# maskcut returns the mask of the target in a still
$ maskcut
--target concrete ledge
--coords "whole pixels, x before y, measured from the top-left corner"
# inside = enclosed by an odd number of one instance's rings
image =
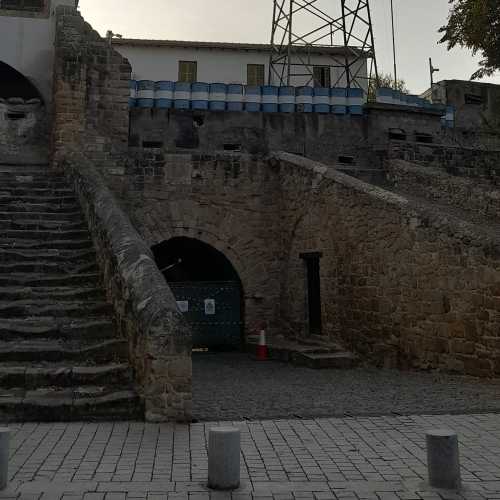
[[[121,333],[128,339],[130,360],[135,370],[137,381],[146,406],[146,419],[150,421],[191,421],[191,332],[177,306],[171,290],[157,267],[152,253],[120,207],[101,176],[88,160],[80,155],[64,163],[64,169],[71,179],[86,217],[97,251],[97,257],[103,272],[109,298],[113,303]]]

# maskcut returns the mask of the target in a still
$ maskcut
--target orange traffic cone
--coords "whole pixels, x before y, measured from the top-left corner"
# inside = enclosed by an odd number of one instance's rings
[[[260,336],[259,341],[257,348],[257,360],[262,361],[264,361],[268,359],[268,350],[266,340],[266,333],[264,329],[263,328],[260,332]]]

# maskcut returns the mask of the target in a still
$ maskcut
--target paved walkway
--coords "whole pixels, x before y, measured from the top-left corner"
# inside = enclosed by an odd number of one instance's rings
[[[173,425],[158,425],[138,423],[94,424],[34,424],[12,425],[11,488],[0,495],[1,499],[84,500],[168,499],[173,500],[271,500],[342,499],[417,500],[500,499],[500,414],[483,415],[387,417],[298,420],[283,420],[237,423],[242,432],[242,487],[235,493],[211,493],[205,486],[207,474],[206,434],[213,424]],[[426,474],[424,440],[425,430],[438,427],[450,427],[459,432],[461,444],[462,471],[465,488],[461,494],[432,490],[425,485]]]
[[[374,415],[407,415],[411,414],[493,412],[500,411],[500,381],[492,382],[466,377],[434,373],[404,372],[393,370],[362,369],[348,370],[313,370],[276,362],[258,362],[243,354],[209,354],[194,356],[194,372],[193,385],[194,417],[200,421],[291,418]]]

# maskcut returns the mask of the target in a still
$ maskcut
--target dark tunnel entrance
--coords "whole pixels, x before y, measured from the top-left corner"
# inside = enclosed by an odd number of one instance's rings
[[[157,265],[162,271],[174,294],[179,308],[189,322],[193,332],[193,348],[197,350],[208,350],[220,351],[237,350],[241,348],[243,339],[243,293],[241,281],[231,262],[220,252],[213,247],[196,239],[181,237],[177,237],[159,244],[152,248]]]
[[[0,98],[6,99],[13,98],[21,98],[26,101],[33,99],[38,99],[43,102],[42,97],[37,88],[22,74],[7,64],[0,61]]]

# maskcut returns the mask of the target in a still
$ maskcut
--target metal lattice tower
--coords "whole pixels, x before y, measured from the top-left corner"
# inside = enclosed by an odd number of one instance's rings
[[[331,86],[352,88],[357,87],[367,90],[371,79],[378,79],[373,30],[369,0],[274,0],[273,19],[269,73],[269,83],[280,85],[320,85],[315,75],[313,62],[311,56],[321,53],[328,54],[326,66],[331,67]]]

